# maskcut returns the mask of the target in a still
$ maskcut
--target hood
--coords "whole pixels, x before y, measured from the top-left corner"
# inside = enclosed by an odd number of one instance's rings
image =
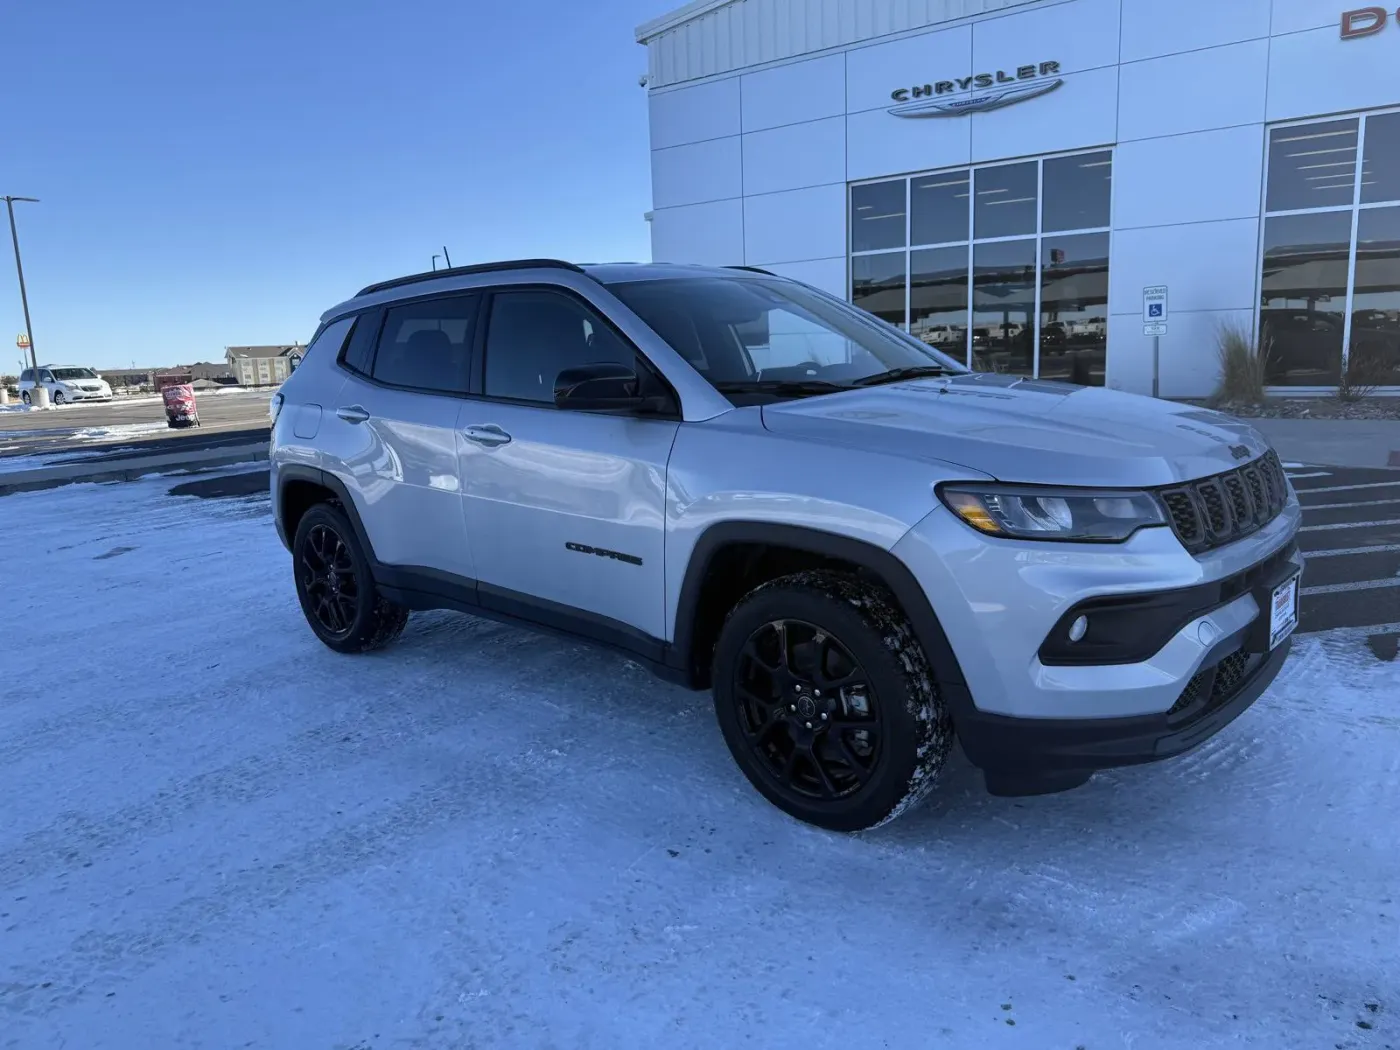
[[[990,374],[974,374],[874,387],[763,407],[764,426],[775,433],[898,455],[940,460],[1006,481],[1076,486],[1155,487],[1217,474],[1262,455],[1269,446],[1251,426],[1220,413],[1105,389]]]

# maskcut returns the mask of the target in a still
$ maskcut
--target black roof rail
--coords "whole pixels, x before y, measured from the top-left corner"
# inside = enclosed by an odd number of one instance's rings
[[[570,262],[554,259],[523,259],[461,266],[405,276],[376,283],[368,286],[356,293],[356,298],[401,286],[444,278],[499,271],[522,269],[557,268],[584,273],[582,268]]]
[[[724,268],[747,271],[770,276],[779,276],[770,271],[759,267],[747,265],[731,265]]]

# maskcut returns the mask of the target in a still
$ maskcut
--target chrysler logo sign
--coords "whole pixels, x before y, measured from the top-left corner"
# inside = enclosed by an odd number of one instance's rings
[[[995,74],[987,73],[894,90],[890,96],[897,104],[888,111],[895,116],[916,118],[950,116],[993,110],[1049,93],[1063,84],[1059,62],[1043,62],[1038,65],[1028,65],[1017,68],[1014,74],[999,70]]]

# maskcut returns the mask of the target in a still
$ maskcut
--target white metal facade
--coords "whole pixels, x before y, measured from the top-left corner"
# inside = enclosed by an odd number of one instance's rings
[[[649,85],[661,87],[869,40],[1044,0],[702,0],[638,28],[637,39],[649,48]]]
[[[1208,395],[1215,382],[1217,337],[1221,324],[1258,325],[1266,221],[1263,195],[1271,129],[1291,123],[1400,107],[1400,18],[1392,11],[1383,32],[1344,41],[1338,27],[1349,0],[1038,0],[914,30],[897,28],[966,8],[955,0],[736,0],[728,4],[701,3],[643,29],[652,50],[653,257],[660,260],[765,266],[850,297],[850,186],[874,180],[1094,149],[1112,150],[1113,179],[1108,317],[1108,385],[1130,391],[1152,389],[1151,340],[1142,336],[1143,288],[1167,284],[1171,291],[1170,333],[1162,339],[1161,390],[1167,397]],[[1064,84],[1050,94],[1000,109],[935,119],[902,119],[890,114],[892,90],[1049,60],[1057,61]]]

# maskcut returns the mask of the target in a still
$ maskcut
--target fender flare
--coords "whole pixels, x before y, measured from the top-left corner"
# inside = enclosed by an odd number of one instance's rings
[[[695,543],[679,594],[672,649],[688,675],[695,676],[692,656],[700,598],[711,564],[723,547],[738,544],[781,547],[849,562],[879,578],[890,590],[909,619],[932,666],[940,689],[954,717],[974,706],[955,654],[927,596],[907,566],[891,552],[863,540],[801,526],[765,522],[731,521],[715,523],[706,529]]]
[[[293,537],[288,535],[283,517],[284,497],[288,484],[294,482],[307,482],[329,491],[335,496],[345,513],[360,545],[373,568],[378,562],[358,510],[345,485],[338,477],[321,469],[299,464],[281,465],[277,470],[277,502],[278,514],[276,525],[286,544],[289,548]]]

